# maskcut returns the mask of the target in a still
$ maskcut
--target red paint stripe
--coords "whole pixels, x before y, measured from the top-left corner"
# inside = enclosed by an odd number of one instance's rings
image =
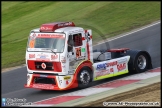
[[[129,84],[139,81],[141,80],[116,80],[118,81],[114,81],[109,83],[102,84],[94,87],[95,88],[100,88],[113,87],[115,88],[118,87]]]
[[[65,102],[76,99],[81,98],[86,96],[59,96],[61,97],[57,97],[49,99],[39,102],[33,103],[36,104],[57,104]]]
[[[82,37],[82,40],[85,40],[85,37]]]
[[[67,86],[69,82],[68,81],[67,79],[66,82]]]
[[[87,42],[87,50],[88,56],[88,60],[90,60],[90,53],[89,48],[89,44]]]
[[[130,49],[128,48],[122,48],[118,49],[111,49],[107,51],[109,52],[120,52],[125,51]]]
[[[161,67],[154,69],[147,71],[150,72],[161,72]]]

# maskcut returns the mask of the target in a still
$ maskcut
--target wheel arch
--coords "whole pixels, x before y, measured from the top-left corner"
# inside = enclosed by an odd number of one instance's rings
[[[89,60],[85,60],[81,62],[76,68],[75,73],[74,72],[76,79],[77,77],[77,76],[79,73],[81,69],[86,68],[90,70],[91,71],[89,71],[91,76],[91,80],[90,81],[94,80],[93,79],[93,69],[92,65],[93,63]]]

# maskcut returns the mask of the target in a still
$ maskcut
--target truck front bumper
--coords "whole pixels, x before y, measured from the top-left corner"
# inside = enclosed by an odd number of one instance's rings
[[[76,88],[78,85],[77,81],[75,77],[75,75],[71,75],[59,76],[52,75],[32,74],[27,74],[27,84],[24,85],[25,88],[33,88],[37,89],[50,90],[65,90],[73,88]]]

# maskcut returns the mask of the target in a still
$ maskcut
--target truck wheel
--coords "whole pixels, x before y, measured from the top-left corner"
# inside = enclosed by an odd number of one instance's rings
[[[138,51],[134,50],[136,51],[131,50],[126,53],[129,55],[130,55],[130,60],[128,64],[130,72],[134,72],[134,71],[138,73],[146,71],[149,67],[149,61],[150,63],[149,56],[146,52],[140,51]]]
[[[148,59],[146,55],[144,54],[139,54],[137,57],[136,61],[135,59],[136,65],[135,63],[136,69],[139,71],[137,72],[142,72],[146,71],[146,70],[148,66]]]
[[[79,73],[77,79],[78,77],[78,87],[81,88],[85,88],[89,86],[89,82],[90,83],[92,78],[90,73],[90,69],[89,68],[85,68],[85,67],[81,69]]]

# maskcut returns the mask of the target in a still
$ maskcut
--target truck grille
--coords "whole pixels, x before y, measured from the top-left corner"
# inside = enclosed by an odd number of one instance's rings
[[[50,78],[40,77],[34,77],[34,82],[32,83],[39,84],[37,83],[46,84],[52,84],[56,85],[55,79],[54,78]]]
[[[35,62],[35,69],[39,70],[54,70],[53,67],[53,63],[51,62]],[[45,63],[46,67],[47,68],[43,69],[41,65],[43,63]]]

